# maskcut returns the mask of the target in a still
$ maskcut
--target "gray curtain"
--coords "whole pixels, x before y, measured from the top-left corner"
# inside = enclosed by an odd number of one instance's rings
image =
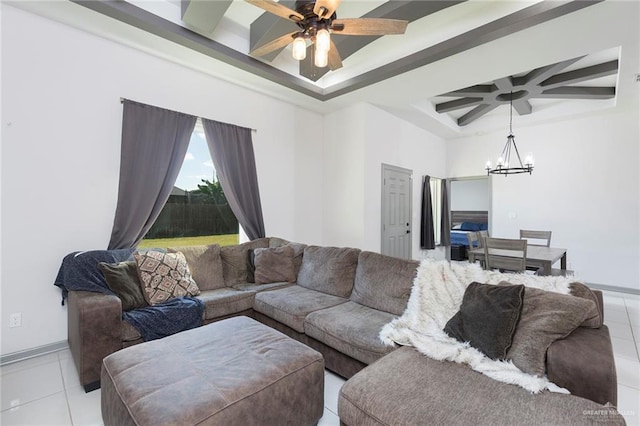
[[[196,121],[196,117],[124,99],[123,104],[123,122],[119,190],[113,229],[108,249],[134,248],[138,244],[158,217],[166,202],[174,185],[182,165]]]
[[[250,129],[206,119],[202,119],[207,141],[217,174],[229,204],[233,212],[249,238],[253,240],[265,236],[265,232],[258,183],[251,133]]]
[[[447,179],[442,179],[441,182],[441,229],[441,246],[451,246],[450,235],[450,216],[448,196],[448,187],[449,187]]]
[[[433,219],[431,198],[430,181],[430,176],[424,176],[422,186],[421,222],[420,241],[420,245],[422,249],[435,249],[435,240]]]

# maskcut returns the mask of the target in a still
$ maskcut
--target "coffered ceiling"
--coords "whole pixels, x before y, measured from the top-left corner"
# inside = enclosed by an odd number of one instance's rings
[[[318,112],[326,112],[358,102],[369,102],[435,133],[447,137],[490,129],[498,124],[490,117],[499,116],[502,127],[508,110],[497,107],[508,103],[507,93],[514,92],[514,107],[518,113],[543,120],[568,114],[585,113],[616,105],[622,96],[637,96],[637,85],[631,84],[632,75],[640,71],[638,61],[638,6],[626,1],[535,1],[419,0],[413,1],[343,0],[337,10],[338,18],[387,18],[408,20],[409,24],[405,35],[369,36],[346,36],[335,34],[331,36],[342,58],[343,67],[335,71],[315,68],[310,58],[300,62],[293,59],[290,45],[263,57],[251,57],[249,51],[297,28],[292,22],[269,13],[242,0],[140,0],[120,1],[73,0],[10,3],[152,53]],[[294,9],[294,0],[281,0],[283,5]],[[636,30],[622,30],[625,25]]]

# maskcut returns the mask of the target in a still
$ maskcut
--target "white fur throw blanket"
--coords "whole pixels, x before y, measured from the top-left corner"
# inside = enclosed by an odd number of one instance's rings
[[[466,288],[472,282],[496,284],[502,281],[565,294],[569,294],[569,284],[574,281],[565,277],[541,276],[522,274],[508,274],[484,270],[477,264],[461,264],[444,261],[423,260],[418,268],[406,309],[402,316],[385,325],[379,335],[382,342],[388,345],[396,344],[414,347],[423,354],[433,359],[450,361],[467,364],[474,370],[501,382],[518,385],[533,393],[548,389],[555,392],[570,393],[565,389],[561,388],[552,383],[545,377],[532,376],[521,371],[510,361],[492,360],[476,349],[447,335],[443,330],[447,322],[459,311]]]

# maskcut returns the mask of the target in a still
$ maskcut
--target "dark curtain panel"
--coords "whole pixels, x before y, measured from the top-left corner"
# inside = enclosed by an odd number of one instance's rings
[[[251,133],[251,129],[205,119],[202,119],[207,141],[218,177],[230,206],[233,212],[249,238],[253,240],[265,236],[265,232],[258,183]]]
[[[441,246],[451,246],[450,235],[450,216],[448,196],[448,189],[449,185],[447,179],[441,179],[441,223]]]
[[[422,249],[435,249],[435,241],[432,208],[430,184],[430,177],[428,176],[423,177],[422,190],[421,219],[420,244]]]
[[[126,100],[123,103],[123,122],[119,190],[113,229],[108,249],[135,248],[158,217],[168,198],[179,173],[187,151],[191,136],[197,117]]]

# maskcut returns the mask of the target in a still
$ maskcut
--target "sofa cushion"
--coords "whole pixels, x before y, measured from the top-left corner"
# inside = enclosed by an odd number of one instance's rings
[[[285,245],[277,248],[260,248],[254,249],[254,262],[255,268],[254,275],[256,284],[263,284],[279,282],[295,282],[296,278],[295,267],[293,260],[294,252],[293,248]]]
[[[397,315],[401,315],[405,310],[419,263],[418,261],[401,259],[370,252],[364,251],[359,254],[353,291],[350,297],[351,301],[379,310]]]
[[[237,290],[226,287],[213,290],[203,291],[196,297],[204,302],[205,306],[203,320],[209,320],[238,313],[252,308],[254,303],[254,298],[255,292]]]
[[[396,317],[392,314],[377,310],[350,301],[343,304],[309,313],[304,322],[305,334],[345,354],[366,364],[370,364],[396,348],[385,345],[380,340],[379,335],[381,328]]]
[[[249,256],[249,249],[266,248],[269,246],[269,238],[260,238],[255,240],[237,245],[227,246],[221,247],[221,256],[224,282],[227,287],[248,282],[247,267]]]
[[[176,297],[194,296],[201,292],[192,278],[186,259],[182,253],[167,253],[154,250],[150,250],[143,253],[137,251],[134,255],[137,264],[137,268],[145,300],[151,305],[159,304]]]
[[[533,375],[544,376],[546,372],[545,360],[548,347],[554,342],[567,336],[584,322],[591,314],[593,309],[597,309],[592,301],[570,295],[567,295],[526,287],[524,297],[523,307],[520,319],[514,335],[512,344],[507,354],[507,359],[509,359],[522,371]]]
[[[577,425],[591,424],[624,425],[624,419],[615,409],[575,396],[544,391],[534,396],[523,388],[499,382],[472,370],[466,365],[430,359],[411,347],[402,347],[356,374],[341,387],[338,403],[338,412],[341,422],[347,425],[414,425],[423,424],[468,426],[485,425]]]
[[[358,257],[360,250],[352,248],[322,247],[316,246],[307,246],[304,250],[302,262],[297,278],[297,284],[301,286],[321,292],[344,298],[348,298],[352,292],[357,265]]]
[[[277,282],[273,283],[263,284],[247,283],[239,284],[232,287],[237,290],[259,292],[273,290],[288,287],[295,285],[295,284],[287,282]]]
[[[222,268],[222,262],[220,254],[220,246],[216,244],[212,245],[203,245],[167,248],[168,252],[183,252],[193,278],[200,290],[211,290],[224,287],[224,282]]]
[[[465,291],[460,309],[447,323],[444,330],[447,334],[462,342],[469,342],[471,346],[477,349],[492,359],[504,359],[511,344],[521,314],[525,289],[523,285],[499,286],[474,282],[469,285]]]
[[[307,315],[314,311],[338,305],[347,302],[347,299],[334,296],[313,290],[308,289],[297,285],[270,291],[260,292],[255,295],[255,299],[254,310],[286,325],[300,333],[304,333],[304,321]]]
[[[126,311],[147,306],[147,303],[143,295],[137,269],[136,261],[123,261],[125,262],[111,263],[100,262],[98,266],[104,276],[108,286],[122,301],[122,310]]]

